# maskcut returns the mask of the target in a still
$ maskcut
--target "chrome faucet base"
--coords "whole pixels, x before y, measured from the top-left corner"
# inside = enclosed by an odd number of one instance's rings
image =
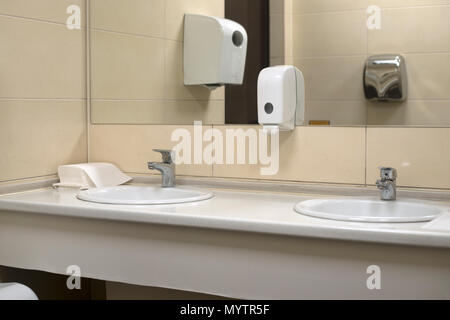
[[[377,187],[381,190],[381,200],[386,201],[395,201],[396,199],[396,183],[391,181],[385,182],[387,181],[383,181],[379,180],[376,183]]]
[[[175,164],[173,160],[172,150],[166,150],[154,149],[153,151],[161,153],[164,162],[149,162],[148,165],[149,170],[156,170],[160,172],[162,176],[162,188],[170,188],[175,187]]]
[[[397,173],[396,169],[392,168],[387,168],[383,167],[385,168],[380,168],[380,173],[381,179],[376,181],[376,185],[379,190],[381,190],[381,200],[386,201],[396,201],[396,183]]]

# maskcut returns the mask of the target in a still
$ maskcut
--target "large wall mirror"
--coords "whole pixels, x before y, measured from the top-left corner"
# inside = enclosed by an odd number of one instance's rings
[[[306,88],[306,125],[357,126],[407,126],[450,127],[450,7],[434,0],[414,1],[415,7],[407,0],[389,1],[333,0],[186,0],[90,0],[91,121],[95,124],[191,124],[197,119],[206,124],[257,124],[256,107],[256,82],[259,71],[265,67],[285,64],[294,65],[303,72]],[[183,18],[185,13],[195,13],[229,18],[243,24],[249,35],[247,63],[244,84],[240,86],[221,88],[211,91],[205,87],[183,85]],[[408,90],[407,100],[402,102],[369,102],[365,99],[363,87],[363,73],[365,61],[369,56],[390,53],[400,54],[405,58],[407,74]]]

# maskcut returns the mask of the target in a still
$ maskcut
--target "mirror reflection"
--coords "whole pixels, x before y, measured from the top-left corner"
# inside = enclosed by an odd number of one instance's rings
[[[419,1],[421,6],[411,6],[410,1],[312,0],[138,0],[131,1],[110,0],[90,0],[91,109],[91,122],[99,124],[192,124],[195,120],[208,124],[257,124],[257,82],[260,71],[270,66],[293,65],[302,72],[305,82],[305,125],[358,126],[450,126],[450,6],[439,6],[439,1],[427,0]],[[248,36],[248,44],[243,85],[226,85],[212,90],[203,86],[184,84],[183,64],[184,26],[184,14],[197,14],[224,18],[237,22],[245,28]],[[364,85],[367,63],[373,56],[398,55],[405,61],[403,74],[397,76],[390,71],[392,79],[404,79],[403,89],[406,94],[403,100],[366,99]],[[388,73],[380,69],[373,73],[382,77]],[[397,92],[399,82],[391,86],[391,92]]]

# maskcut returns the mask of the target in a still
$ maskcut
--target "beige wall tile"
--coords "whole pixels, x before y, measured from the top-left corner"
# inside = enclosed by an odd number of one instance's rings
[[[298,17],[296,16],[291,15],[293,14],[286,13],[284,19],[284,33],[285,31],[284,39],[284,52],[285,60],[291,61],[288,63],[292,64],[293,59],[294,55],[294,29],[293,31],[294,23],[294,17]],[[292,0],[285,0],[287,4],[287,2]],[[286,4],[285,8],[289,8]]]
[[[27,98],[85,98],[85,61],[84,30],[68,30],[64,25],[0,16],[0,41],[4,44],[0,52],[0,97]]]
[[[165,76],[166,93],[165,98],[169,99],[198,100],[224,100],[225,96],[225,86],[221,87],[212,91],[205,87],[199,86],[184,86],[183,59],[183,44],[172,40],[167,40],[165,43],[165,70],[166,78]]]
[[[416,53],[435,52],[450,51],[450,38],[447,33],[450,29],[450,6],[442,6],[440,7],[426,7],[391,9],[382,10],[382,24],[380,30],[372,30],[368,31],[368,49],[369,53],[384,53],[388,52],[409,53]]]
[[[260,171],[260,165],[214,165],[214,176],[219,177],[244,178],[257,179],[336,183],[359,184],[365,184],[365,128],[307,127],[298,127],[292,132],[280,133],[280,169],[277,175],[271,176],[261,176]],[[261,126],[218,126],[225,137],[227,129],[234,129],[241,128],[245,130],[252,128],[258,130]]]
[[[261,176],[260,171],[261,166],[258,164],[237,164],[237,156],[238,150],[236,140],[234,143],[234,152],[235,156],[233,161],[235,164],[227,164],[226,156],[227,158],[226,147],[226,135],[227,130],[243,130],[243,132],[250,130],[259,130],[262,126],[240,125],[226,125],[222,126],[214,126],[214,128],[220,130],[223,137],[223,155],[222,164],[213,164],[213,173],[214,177],[232,178],[255,179],[261,179],[274,180],[278,179],[278,175],[272,176]],[[246,153],[245,155],[246,163],[249,163],[249,148],[248,144],[250,140],[246,139],[245,151]]]
[[[80,23],[85,26],[85,0],[0,0],[0,14],[4,14],[23,17],[39,19],[61,23],[66,23],[68,17],[70,16],[67,12],[67,8],[72,5],[80,6],[82,18]]]
[[[131,1],[115,0],[94,0],[90,2],[91,8],[90,15],[92,28],[97,28],[122,32],[146,35],[164,38],[165,12],[165,0],[135,0]]]
[[[435,126],[450,127],[450,100],[408,100],[403,103],[392,103],[388,104],[384,103],[367,103],[368,123],[370,125],[382,125],[401,126],[405,125],[412,126]]]
[[[308,124],[310,120],[329,120],[332,126],[348,126],[363,125],[366,123],[367,115],[367,108],[365,102],[361,101],[306,101],[305,118],[305,124]]]
[[[278,57],[274,58],[270,58],[270,66],[273,66],[284,65],[286,60],[285,59],[284,57]]]
[[[284,4],[284,14],[288,15],[292,15],[293,13],[293,8],[294,4],[292,3],[296,0],[283,0]]]
[[[285,133],[285,137],[280,141],[281,166],[282,169],[280,177],[284,180],[290,180],[293,175],[297,181],[360,184],[365,184],[364,164],[365,156],[365,128],[341,128],[331,127],[327,128],[307,127],[298,127],[293,134]]]
[[[350,11],[348,12],[340,12],[321,14],[294,16],[293,26],[294,42],[294,57],[317,57],[330,56],[353,55],[366,55],[367,39],[366,18],[366,11]]]
[[[418,6],[425,6],[446,5],[450,4],[450,0],[291,0],[293,3],[293,10],[294,14],[316,13],[355,10],[364,10],[371,5],[375,5],[379,6],[383,9],[388,8],[411,7]]]
[[[191,125],[196,121],[201,121],[205,124],[224,124],[225,118],[224,101],[215,101],[211,100],[199,101],[192,100],[188,101],[176,100],[178,101],[172,101],[150,100],[148,101],[92,101],[91,106],[91,121],[95,124],[170,124],[180,124]]]
[[[368,128],[367,147],[367,182],[374,184],[379,177],[379,172],[378,167],[383,166],[388,166],[396,168],[399,174],[398,181],[398,186],[432,188],[450,188],[450,150],[449,146],[450,136],[450,128]]]
[[[362,78],[364,67],[365,56],[360,56],[356,57],[322,58],[295,59],[294,63],[302,72],[305,78],[306,100],[333,100],[337,99],[346,100],[355,100],[364,101],[363,85]]]
[[[174,40],[183,41],[184,14],[188,13],[193,14],[201,14],[219,17],[224,17],[224,0],[188,0],[190,1],[182,0],[170,0],[166,2],[166,34],[165,38]]]
[[[404,7],[425,6],[446,5],[450,4],[450,0],[370,0],[370,4],[377,5],[381,7],[382,8],[393,8]]]
[[[337,11],[362,10],[366,9],[369,4],[369,0],[292,0],[293,6],[293,13],[295,14],[324,12]]]
[[[92,40],[91,52],[92,60],[92,69],[91,73],[92,81],[92,97],[98,99],[162,99],[165,97],[164,90],[165,75],[164,64],[164,40],[160,39],[145,37],[128,35],[99,31],[92,31]]]
[[[104,161],[116,164],[122,170],[129,173],[155,173],[148,170],[147,165],[148,161],[161,161],[161,156],[151,150],[156,148],[165,149],[172,149],[178,142],[171,142],[171,135],[174,130],[181,128],[188,129],[193,137],[193,126],[187,126],[183,127],[170,125],[171,126],[149,125],[90,125],[91,149],[91,162]],[[208,176],[212,176],[212,166],[206,165],[179,165],[177,168],[177,175]]]
[[[443,54],[405,55],[408,79],[408,97],[411,99],[450,99],[450,53]]]
[[[33,177],[56,174],[58,165],[74,163],[87,162],[86,131],[86,101],[58,101],[0,100],[0,149],[2,153],[0,160],[0,181]]]

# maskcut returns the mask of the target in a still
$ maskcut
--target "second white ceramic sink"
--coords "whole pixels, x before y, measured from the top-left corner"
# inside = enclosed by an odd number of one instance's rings
[[[117,187],[99,188],[82,191],[77,195],[78,199],[90,202],[121,205],[153,205],[172,204],[194,202],[205,200],[212,198],[215,195],[210,191],[184,187],[165,188],[153,186],[119,186]]]
[[[295,211],[302,214],[314,217],[335,220],[367,222],[392,223],[421,222],[431,221],[443,213],[443,209],[432,205],[411,201],[384,201],[372,199],[348,198],[338,198],[334,199],[319,199],[309,200],[298,203],[295,207]]]

